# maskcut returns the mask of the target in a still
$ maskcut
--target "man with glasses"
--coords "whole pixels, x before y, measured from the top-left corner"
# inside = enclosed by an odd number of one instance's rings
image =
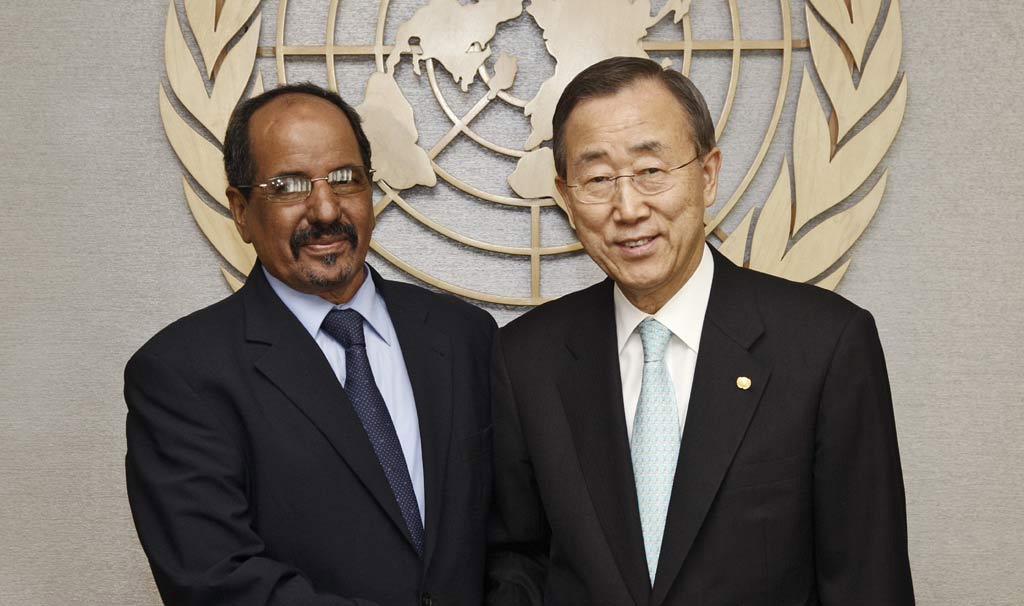
[[[489,547],[487,604],[496,605],[868,605],[910,605],[914,600],[908,561],[904,495],[891,400],[883,356],[871,315],[838,296],[812,286],[796,284],[734,266],[704,242],[704,212],[715,200],[722,155],[715,142],[715,128],[702,96],[688,79],[647,59],[615,57],[581,72],[563,92],[553,119],[557,185],[581,244],[610,279],[542,306],[504,327],[496,338],[494,386],[495,501]]]
[[[164,602],[177,605],[476,605],[483,599],[484,528],[490,491],[489,361],[495,324],[488,314],[454,298],[384,279],[365,263],[375,219],[372,204],[370,148],[355,111],[333,92],[306,84],[277,88],[240,104],[231,117],[224,145],[232,216],[243,239],[254,246],[258,260],[239,292],[164,329],[132,356],[125,373],[128,420],[127,487],[136,526]]]

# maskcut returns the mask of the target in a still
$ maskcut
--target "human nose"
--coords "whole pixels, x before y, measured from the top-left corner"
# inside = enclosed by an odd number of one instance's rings
[[[624,175],[616,180],[616,191],[611,201],[613,208],[613,217],[616,221],[628,223],[635,222],[648,216],[650,211],[647,201],[648,196],[640,192],[635,186],[633,175]]]
[[[330,223],[336,220],[340,214],[340,202],[333,193],[326,178],[311,179],[311,189],[306,201],[308,214],[311,222]]]

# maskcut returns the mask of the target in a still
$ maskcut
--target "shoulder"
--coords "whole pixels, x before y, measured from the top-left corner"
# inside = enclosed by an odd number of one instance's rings
[[[465,330],[490,336],[496,329],[495,320],[488,312],[450,294],[438,293],[410,283],[380,279],[379,288],[383,291],[385,302],[390,306],[396,304],[409,308],[421,310],[427,314],[431,322],[446,325],[453,330]]]
[[[852,333],[875,333],[874,320],[870,313],[838,294],[815,285],[795,282],[756,271],[718,263],[716,258],[715,276],[707,314],[708,321],[721,323],[722,328],[757,324],[765,330],[759,344],[762,349],[791,349],[800,350],[810,357],[828,357],[845,335]]]
[[[240,293],[234,293],[224,299],[176,320],[159,331],[138,349],[129,361],[126,370],[127,374],[143,359],[159,360],[163,365],[179,368],[189,368],[202,365],[205,360],[222,356],[225,348],[234,347],[244,339],[244,310]]]
[[[569,320],[576,319],[593,312],[599,308],[611,305],[612,287],[610,280],[603,280],[584,289],[569,293],[558,298],[544,303],[532,309],[515,320],[509,323],[508,328],[515,330],[528,330],[547,327],[552,324],[564,325]]]
[[[739,269],[754,290],[759,309],[767,322],[814,329],[822,333],[835,333],[836,338],[850,322],[859,317],[871,318],[868,312],[839,294],[813,284],[799,283],[748,269]]]
[[[832,320],[838,321],[864,310],[839,294],[812,284],[796,282],[754,270],[734,266],[729,268],[738,274],[743,284],[745,284],[763,312],[769,316],[776,315],[797,319],[802,318],[806,321],[815,319],[823,321]]]
[[[612,305],[612,284],[610,280],[605,280],[584,289],[570,293],[536,307],[504,326],[501,330],[502,343],[526,346],[532,343],[549,343],[553,338],[562,337],[573,331],[597,331],[614,324],[614,313]]]

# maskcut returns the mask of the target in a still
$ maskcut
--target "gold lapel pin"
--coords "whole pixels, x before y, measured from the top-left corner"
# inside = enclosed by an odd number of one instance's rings
[[[741,376],[736,378],[736,385],[739,389],[744,390],[748,390],[751,386],[751,380],[745,376]]]

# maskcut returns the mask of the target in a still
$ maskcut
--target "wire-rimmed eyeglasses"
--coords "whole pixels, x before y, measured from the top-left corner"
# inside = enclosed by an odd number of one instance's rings
[[[366,191],[370,186],[370,180],[374,171],[368,170],[363,166],[349,166],[336,169],[322,177],[311,178],[305,175],[297,174],[282,175],[274,177],[263,183],[241,186],[237,189],[251,189],[260,188],[269,202],[286,204],[306,201],[312,191],[314,182],[319,181],[325,181],[334,195],[341,196],[350,196]]]
[[[669,190],[677,183],[672,173],[691,164],[700,157],[699,152],[693,159],[673,168],[665,169],[654,167],[648,168],[634,174],[612,175],[598,175],[586,178],[583,182],[576,184],[567,184],[567,188],[573,188],[576,199],[583,204],[602,204],[610,202],[615,196],[618,180],[626,178],[630,180],[635,190],[643,195],[656,195]]]

